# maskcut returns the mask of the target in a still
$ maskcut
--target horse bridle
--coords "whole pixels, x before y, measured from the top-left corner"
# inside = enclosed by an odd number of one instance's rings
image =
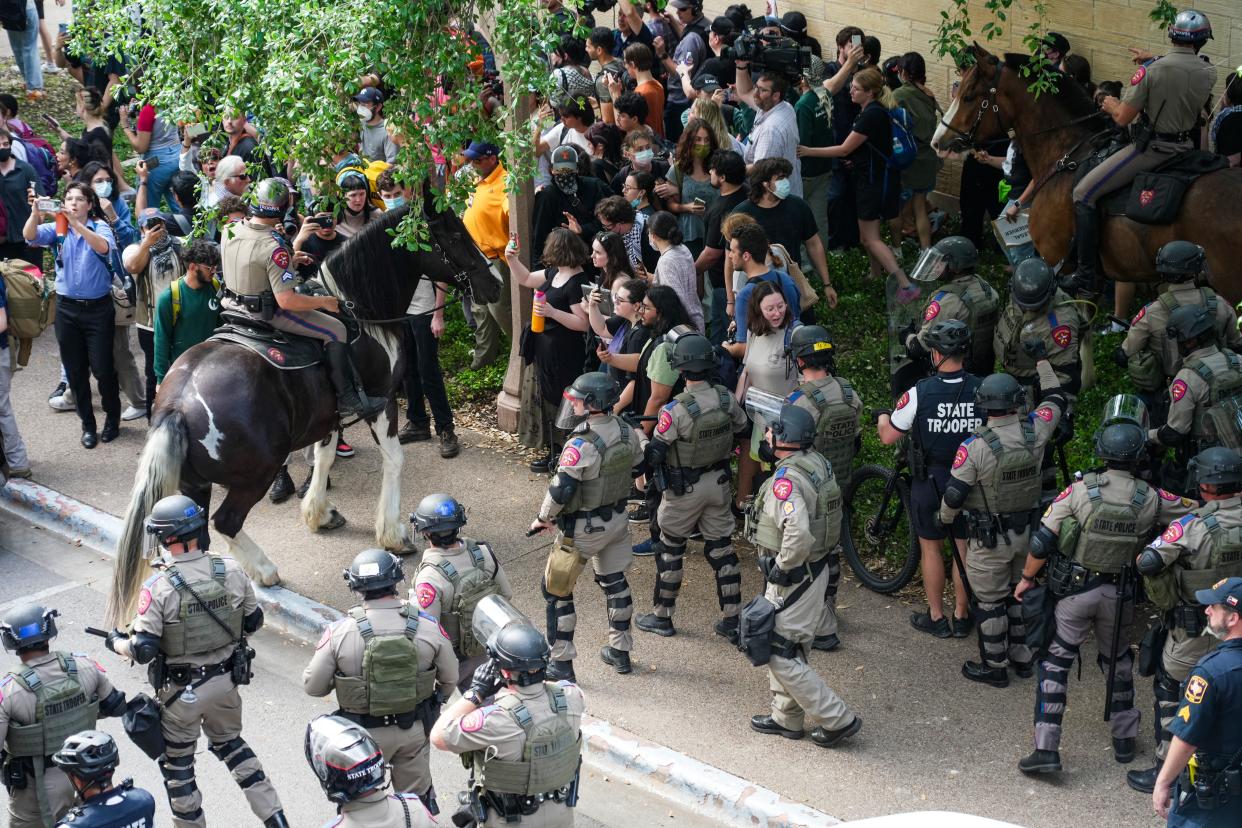
[[[947,122],[942,118],[940,122],[941,126],[963,138],[967,147],[972,149],[979,148],[980,144],[976,142],[974,137],[986,112],[990,109],[999,116],[999,107],[993,100],[996,94],[1001,75],[1002,65],[999,60],[995,60],[995,72],[989,85],[988,96],[983,98],[968,132],[963,132]]]

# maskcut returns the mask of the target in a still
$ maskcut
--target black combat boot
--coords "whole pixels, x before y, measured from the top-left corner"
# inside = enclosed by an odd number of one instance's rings
[[[610,646],[606,646],[600,650],[601,660],[606,664],[615,668],[618,674],[627,674],[631,672],[631,664],[629,652],[616,649]]]
[[[576,677],[574,672],[572,659],[567,661],[550,661],[546,671],[546,680],[553,681],[567,680],[576,682]]]
[[[264,828],[289,828],[289,824],[282,810],[276,812],[266,819],[263,823]]]
[[[790,730],[779,725],[770,714],[758,714],[753,716],[750,721],[750,728],[759,733],[770,735],[779,735],[792,740],[801,740],[805,734],[803,730]]]
[[[821,726],[814,728],[810,731],[810,737],[817,745],[827,748],[835,747],[840,742],[858,733],[862,726],[862,718],[856,715],[850,724],[835,730],[830,730]]]
[[[739,635],[739,624],[737,615],[723,618],[717,621],[714,626],[714,630],[716,634],[726,638],[734,645],[738,645]]]
[[[1130,762],[1135,758],[1136,752],[1136,740],[1134,737],[1124,738],[1119,738],[1113,737],[1112,742],[1115,762],[1126,764]]]
[[[1058,751],[1037,749],[1018,763],[1019,771],[1028,775],[1041,773],[1060,772],[1062,768]]]
[[[275,478],[268,495],[271,502],[275,504],[281,503],[288,499],[295,492],[295,486],[286,466],[282,466]]]
[[[1099,272],[1099,253],[1100,217],[1096,206],[1076,202],[1075,207],[1075,242],[1077,254],[1077,263],[1074,274],[1065,284],[1065,288],[1077,297],[1088,298],[1100,294],[1102,287]]]
[[[640,615],[636,618],[634,623],[639,629],[665,637],[675,636],[676,632],[671,618],[660,617],[652,613]]]
[[[368,397],[363,390],[351,358],[349,346],[342,342],[327,342],[325,348],[331,382],[337,395],[339,412],[353,414],[365,419],[373,418],[383,411],[387,403],[386,399]]]
[[[1009,683],[1008,671],[1005,667],[993,668],[982,662],[968,661],[963,664],[961,672],[963,676],[972,681],[986,684],[999,688],[1006,688]]]
[[[1145,770],[1132,770],[1127,772],[1127,783],[1132,789],[1149,794],[1154,790],[1155,783],[1160,770],[1161,764],[1159,763],[1154,766]]]

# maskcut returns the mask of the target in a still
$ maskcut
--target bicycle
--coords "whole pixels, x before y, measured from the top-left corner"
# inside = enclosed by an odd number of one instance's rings
[[[884,594],[896,592],[909,583],[920,563],[919,541],[910,524],[910,477],[904,451],[898,449],[895,469],[868,463],[856,470],[850,478],[843,500],[842,550],[854,573],[863,584],[874,591]]]

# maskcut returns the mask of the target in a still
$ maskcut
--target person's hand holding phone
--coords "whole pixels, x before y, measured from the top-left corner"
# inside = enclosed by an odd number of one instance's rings
[[[35,218],[36,222],[42,223],[42,214],[39,208],[39,203],[40,197],[33,186],[28,188],[28,201],[31,211]]]
[[[149,172],[148,166],[146,160],[141,160],[137,162],[135,168],[138,179],[141,183],[146,184],[148,180]]]

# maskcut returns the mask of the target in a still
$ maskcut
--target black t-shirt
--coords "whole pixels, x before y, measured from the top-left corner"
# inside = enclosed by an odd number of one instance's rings
[[[747,192],[744,186],[740,189],[717,199],[705,214],[705,247],[724,251],[726,244],[721,229],[724,219],[738,206],[747,200]],[[725,287],[724,276],[724,256],[722,255],[715,264],[708,269],[707,274],[713,288],[721,288]]]
[[[831,118],[834,145],[838,145],[843,142],[851,130],[860,110],[858,106],[851,100],[849,89],[850,85],[847,81],[836,94],[832,96],[833,106]],[[831,77],[841,70],[841,64],[834,60],[825,65],[825,77]]]
[[[1216,137],[1216,149],[1219,154],[1227,156],[1242,152],[1242,111],[1235,111],[1225,116],[1218,126]]]
[[[889,114],[882,104],[873,101],[864,108],[853,123],[851,130],[863,134],[867,140],[848,156],[854,174],[866,178],[881,180],[886,167],[884,159],[892,155],[892,128]]]
[[[764,230],[770,243],[783,245],[792,258],[799,260],[802,242],[816,235],[817,229],[813,214],[808,204],[801,198],[791,195],[772,208],[763,208],[748,199],[739,205],[733,212],[744,213],[752,216]]]
[[[314,261],[308,265],[302,265],[298,267],[298,275],[303,279],[311,279],[316,277],[322,264],[330,254],[345,243],[345,237],[338,233],[333,239],[327,240],[313,234],[302,244],[301,251],[313,257]]]

